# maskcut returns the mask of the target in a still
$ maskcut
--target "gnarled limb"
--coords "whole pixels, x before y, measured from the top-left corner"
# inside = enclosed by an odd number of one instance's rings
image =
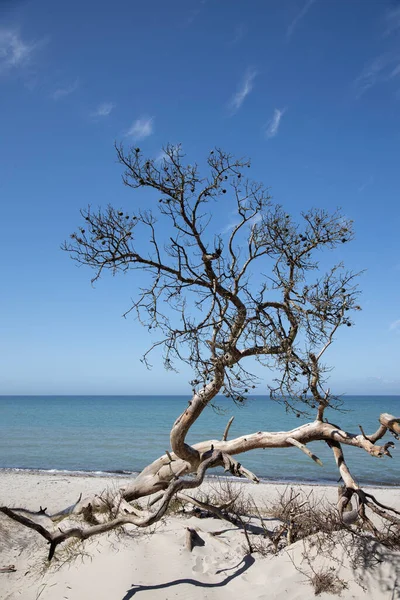
[[[68,528],[63,531],[59,526],[58,530],[50,530],[36,522],[32,519],[18,513],[18,509],[14,510],[6,507],[0,507],[0,512],[14,520],[36,531],[46,539],[50,545],[48,560],[51,560],[57,546],[66,540],[72,537],[85,540],[95,535],[101,534],[125,525],[131,524],[140,527],[146,527],[151,525],[161,519],[164,515],[173,496],[182,490],[187,489],[192,489],[198,487],[202,482],[207,469],[229,463],[229,459],[220,450],[211,450],[204,456],[202,461],[194,478],[190,480],[180,479],[171,481],[161,500],[160,504],[155,511],[144,517],[139,517],[133,514],[127,514],[119,515],[103,523],[96,524],[89,527],[77,526]]]
[[[359,519],[376,535],[378,535],[378,531],[365,512],[367,507],[383,519],[400,526],[400,520],[395,517],[391,513],[400,515],[400,512],[393,508],[382,505],[373,495],[362,490],[353,478],[346,464],[341,444],[335,440],[327,441],[328,446],[332,449],[341,477],[344,483],[344,489],[340,490],[338,502],[338,511],[343,522],[347,525],[355,524]],[[380,422],[384,421],[388,424],[387,428],[392,427],[394,423],[398,424],[398,420],[390,415],[381,415]],[[356,498],[356,507],[345,513],[346,508],[351,505],[352,496]],[[374,456],[379,456],[379,453],[369,452]],[[363,432],[363,438],[368,439]]]
[[[185,502],[189,503],[205,511],[207,511],[213,514],[222,520],[224,520],[231,523],[235,523],[235,519],[231,517],[228,512],[226,512],[229,507],[236,500],[234,499],[229,503],[223,506],[215,506],[188,495],[182,493],[178,493],[177,497]]]
[[[284,448],[293,447],[293,443],[287,440],[289,438],[301,444],[305,445],[313,441],[332,441],[361,448],[372,456],[377,457],[388,455],[387,445],[380,446],[375,444],[390,428],[382,426],[379,435],[375,434],[375,443],[361,434],[347,432],[332,424],[316,420],[286,432],[256,432],[226,441],[220,440],[210,440],[196,444],[192,447],[201,455],[213,446],[231,456],[256,449],[267,448]],[[151,494],[166,486],[169,479],[173,476],[171,472],[176,473],[181,469],[185,467],[185,474],[195,471],[194,467],[172,454],[174,461],[171,465],[168,457],[164,455],[143,470],[133,482],[123,490],[124,498],[131,501],[142,496]],[[395,423],[399,420],[390,415],[390,420],[386,419],[387,423]]]

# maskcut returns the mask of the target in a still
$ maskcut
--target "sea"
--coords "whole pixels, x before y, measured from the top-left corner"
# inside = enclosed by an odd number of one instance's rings
[[[137,473],[169,449],[169,434],[172,424],[187,405],[189,396],[0,396],[0,472],[13,470],[73,474],[83,473],[96,477],[112,474],[118,477]],[[216,398],[216,408],[207,407],[189,433],[188,442],[193,443],[209,439],[220,439],[231,415],[235,417],[229,433],[230,438],[259,431],[279,431],[288,430],[310,420],[286,412],[284,407],[265,396],[250,397],[244,406],[236,406],[230,399]],[[315,463],[296,448],[255,450],[241,455],[239,460],[262,480],[272,482],[309,482],[319,484],[335,484],[338,480],[338,473],[331,451],[324,442],[313,442],[308,446],[324,462],[322,467]],[[376,431],[380,412],[386,412],[400,417],[400,396],[345,396],[341,412],[329,409],[325,412],[328,420],[353,433],[360,433],[359,424],[367,434]],[[393,457],[373,458],[361,449],[343,446],[347,463],[354,477],[361,485],[400,486],[400,441],[399,448],[392,450]],[[224,471],[209,472],[220,476]],[[388,434],[385,439],[396,441]]]

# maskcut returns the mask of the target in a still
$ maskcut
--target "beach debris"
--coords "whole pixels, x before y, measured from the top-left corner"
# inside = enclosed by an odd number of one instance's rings
[[[204,546],[205,542],[194,528],[187,527],[186,530],[185,544],[187,549],[191,552],[192,551],[194,546]]]
[[[16,572],[17,569],[16,569],[14,564],[10,564],[10,565],[4,567],[0,567],[0,573],[5,573]]]

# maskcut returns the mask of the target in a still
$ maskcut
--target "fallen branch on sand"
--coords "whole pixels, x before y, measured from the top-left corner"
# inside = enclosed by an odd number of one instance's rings
[[[16,570],[15,565],[12,564],[5,567],[0,567],[0,573],[5,573],[16,572]]]

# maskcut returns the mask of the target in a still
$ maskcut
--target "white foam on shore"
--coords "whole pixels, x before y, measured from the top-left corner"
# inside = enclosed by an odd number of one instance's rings
[[[124,478],[137,477],[140,473],[137,471],[126,471],[122,470],[110,471],[104,471],[100,470],[96,471],[82,470],[52,469],[18,468],[20,467],[4,468],[0,467],[0,473],[18,473],[30,475],[53,475],[57,475],[69,477],[111,478]],[[327,479],[311,480],[313,479],[276,479],[263,477],[259,477],[260,484],[283,485],[305,485],[315,487],[336,487],[340,482]],[[253,483],[247,479],[219,474],[209,474],[205,476],[205,481],[209,481],[221,479],[248,484]],[[385,483],[377,483],[372,480],[367,480],[363,482],[363,487],[370,487],[380,489],[392,488],[396,489],[400,488],[400,482],[391,484]]]

